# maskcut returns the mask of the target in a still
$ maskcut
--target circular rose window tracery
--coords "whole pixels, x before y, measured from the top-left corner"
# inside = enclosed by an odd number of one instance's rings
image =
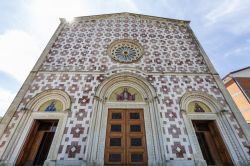
[[[111,58],[119,62],[124,63],[131,63],[136,61],[141,57],[143,53],[143,49],[141,45],[137,42],[133,40],[129,40],[123,39],[122,40],[118,40],[113,42],[109,47],[108,51]]]

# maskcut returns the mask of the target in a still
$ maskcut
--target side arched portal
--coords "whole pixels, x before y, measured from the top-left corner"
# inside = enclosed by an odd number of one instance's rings
[[[88,146],[87,150],[86,157],[89,162],[93,162],[99,164],[104,164],[104,156],[106,133],[108,113],[109,109],[119,108],[122,109],[139,109],[143,110],[144,117],[146,141],[148,158],[148,164],[164,163],[165,159],[160,121],[156,95],[154,88],[142,77],[134,74],[128,73],[120,73],[110,77],[100,84],[96,92],[95,97],[93,108],[93,112],[91,122],[90,130],[88,140]],[[130,96],[127,95],[123,96],[118,96],[122,93],[121,87],[124,87],[124,91],[131,90]],[[117,95],[114,97],[114,93]],[[124,98],[127,101],[123,101]],[[138,95],[138,98],[135,97]]]
[[[227,114],[228,110],[223,110],[223,107],[217,102],[215,98],[203,92],[197,91],[193,92],[188,92],[184,94],[180,101],[180,105],[182,116],[183,117],[190,143],[193,150],[194,159],[197,165],[236,165],[241,162],[240,160],[244,158],[244,152],[239,148],[240,146],[235,134],[230,125],[225,114]]]
[[[20,120],[18,126],[16,130],[22,132],[16,132],[12,137],[8,145],[2,158],[7,161],[6,165],[41,165],[56,160],[59,148],[66,124],[67,120],[68,113],[71,107],[71,101],[69,96],[65,91],[52,89],[40,93],[31,99],[22,111],[24,111]]]

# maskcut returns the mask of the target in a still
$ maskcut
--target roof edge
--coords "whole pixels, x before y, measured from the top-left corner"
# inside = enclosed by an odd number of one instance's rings
[[[77,20],[86,19],[98,17],[104,16],[104,17],[115,15],[133,15],[145,17],[150,17],[148,18],[155,19],[166,20],[174,22],[177,22],[189,24],[191,22],[188,20],[183,20],[168,18],[156,16],[147,15],[134,13],[126,12],[119,12],[121,13],[116,13],[104,14],[90,15],[84,16],[72,17]],[[61,22],[66,22],[66,18],[59,18]]]
[[[223,80],[228,77],[232,74],[245,70],[250,68],[250,66],[246,67],[245,67],[231,72],[224,76],[222,79]]]

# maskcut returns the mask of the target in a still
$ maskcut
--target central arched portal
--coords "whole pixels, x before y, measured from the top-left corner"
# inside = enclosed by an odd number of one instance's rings
[[[136,164],[134,165],[143,164],[163,164],[165,160],[160,119],[156,94],[153,87],[143,78],[140,76],[129,73],[122,73],[112,76],[99,85],[95,96],[93,112],[88,140],[88,147],[86,155],[87,161],[97,164]]]

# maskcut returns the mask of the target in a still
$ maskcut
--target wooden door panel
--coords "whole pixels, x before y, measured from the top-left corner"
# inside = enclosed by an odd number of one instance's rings
[[[111,110],[113,111],[109,112],[108,116],[108,120],[112,121],[113,122],[124,121],[125,119],[125,113],[121,110]]]
[[[125,157],[124,151],[121,149],[114,149],[110,150],[106,150],[105,153],[105,164],[116,165],[120,165],[124,163]]]
[[[34,161],[37,154],[38,150],[39,147],[41,142],[44,135],[44,131],[40,131],[38,132],[37,132],[34,138],[37,138],[35,139],[34,140],[32,146],[32,148],[30,150],[29,155],[27,160],[30,161]]]
[[[142,149],[132,149],[128,150],[128,164],[132,164],[137,165],[146,164],[147,159],[147,155],[145,151]]]
[[[196,132],[197,138],[199,138],[197,134],[199,134],[203,136],[204,138],[203,144],[199,142],[201,149],[203,153],[207,152],[209,153],[203,154],[204,159],[211,164],[212,163],[213,163],[217,165],[228,166],[232,166],[233,164],[231,158],[219,131],[215,121],[203,120],[194,120],[193,123]],[[201,145],[205,144],[207,148],[203,148],[205,147]]]
[[[127,139],[127,148],[132,149],[141,149],[145,150],[145,148],[146,142],[143,136],[132,136],[134,137],[129,137],[131,138]]]
[[[32,124],[32,126],[30,130],[26,140],[20,153],[15,165],[18,166],[24,165],[24,164],[27,160],[29,153],[30,149],[31,150],[33,143],[34,139],[35,139],[34,135],[35,135],[38,129],[40,122],[35,120],[34,120]]]
[[[222,163],[221,163],[219,154],[214,142],[213,138],[210,132],[208,131],[209,132],[204,132],[205,139],[209,147],[208,151],[209,150],[211,155],[214,160],[216,165],[222,165]]]
[[[104,160],[105,158],[105,164],[112,165],[117,165],[130,164],[139,165],[147,163],[147,153],[144,122],[143,114],[143,110],[137,109],[130,109],[132,110],[124,109],[113,109],[108,111],[108,116],[106,136],[105,153]],[[112,146],[112,140],[115,145],[117,143],[118,146]],[[115,140],[115,138],[121,138],[119,140]],[[117,157],[117,161],[115,161],[115,157]],[[110,159],[113,160],[114,161],[110,161]]]
[[[35,120],[32,125],[32,126],[28,135],[15,165],[19,166],[26,165],[33,165],[36,159],[38,155],[39,149],[41,152],[42,155],[43,153],[44,159],[42,160],[38,160],[43,164],[47,157],[47,152],[49,152],[49,149],[52,142],[55,130],[57,126],[57,120]],[[47,141],[46,144],[42,144],[47,146],[47,151],[41,151],[41,145],[44,140],[44,136],[46,133],[47,132],[51,132],[53,136],[49,138],[51,138],[51,140]],[[46,157],[45,155],[46,153]]]
[[[222,138],[217,126],[215,122],[214,121],[210,123],[209,122],[209,126],[210,132],[212,136],[215,143],[216,149],[217,147],[218,152],[224,166],[225,165],[229,166],[233,165],[231,158],[229,154]]]

